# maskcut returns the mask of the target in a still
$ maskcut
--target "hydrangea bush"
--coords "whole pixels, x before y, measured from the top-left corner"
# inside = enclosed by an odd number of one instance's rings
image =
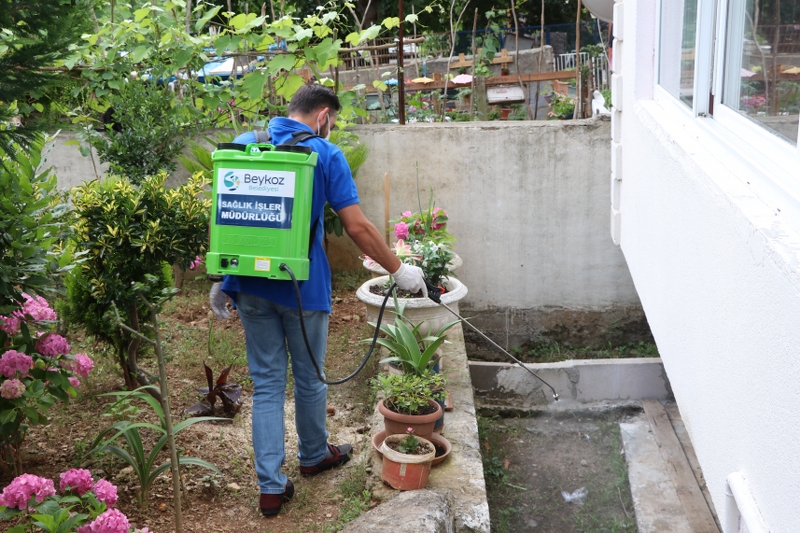
[[[12,463],[19,474],[21,470],[21,447],[29,425],[47,423],[46,412],[57,400],[66,401],[77,395],[80,379],[88,376],[94,365],[90,357],[84,354],[69,355],[71,348],[66,339],[52,330],[58,318],[55,312],[43,297],[23,294],[24,304],[8,315],[0,317],[0,456],[0,467],[7,470]]]
[[[54,481],[31,474],[23,474],[13,479],[0,495],[0,520],[17,518],[20,523],[8,530],[8,533],[24,533],[35,527],[51,533],[152,533],[147,527],[140,529],[133,528],[124,513],[115,508],[118,499],[116,486],[104,479],[94,481],[90,472],[84,469],[72,469],[60,474],[59,495],[56,491]]]

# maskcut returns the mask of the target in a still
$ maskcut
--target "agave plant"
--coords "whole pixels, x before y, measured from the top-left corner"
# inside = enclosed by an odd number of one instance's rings
[[[392,354],[379,362],[399,364],[405,373],[424,374],[432,368],[438,360],[437,350],[446,342],[446,332],[460,321],[456,320],[446,324],[433,334],[425,335],[421,332],[422,323],[414,325],[404,316],[405,303],[398,300],[396,288],[393,292],[394,307],[396,316],[394,324],[381,323],[380,331],[386,336],[378,338],[377,343],[386,348]],[[375,323],[370,322],[371,326],[376,327]],[[371,338],[364,341],[371,342]]]

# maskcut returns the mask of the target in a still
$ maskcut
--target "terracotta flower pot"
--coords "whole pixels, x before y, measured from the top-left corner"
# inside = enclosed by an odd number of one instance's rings
[[[435,456],[435,447],[428,439],[417,437],[420,441],[428,446],[431,451],[423,455],[414,455],[401,453],[389,447],[387,443],[398,442],[404,439],[406,435],[391,435],[386,437],[381,446],[381,452],[383,456],[383,464],[381,474],[381,479],[394,488],[401,490],[415,490],[424,488],[427,484],[432,462]]]
[[[434,445],[436,449],[436,455],[431,464],[432,468],[443,462],[449,455],[452,450],[452,445],[449,440],[439,434],[433,433],[429,439]],[[387,435],[385,430],[381,430],[372,437],[372,443],[374,450],[382,456],[381,446]]]
[[[440,405],[433,400],[429,400],[430,404],[436,407],[435,411],[429,414],[423,415],[407,415],[394,412],[387,408],[382,400],[378,405],[379,411],[384,417],[384,425],[387,435],[405,435],[409,427],[413,429],[414,435],[424,438],[430,439],[436,422],[442,415],[442,409]]]

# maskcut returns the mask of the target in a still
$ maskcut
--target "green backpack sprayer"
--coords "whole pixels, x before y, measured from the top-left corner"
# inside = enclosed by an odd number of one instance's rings
[[[301,328],[305,343],[319,380],[329,385],[341,384],[355,377],[367,363],[376,345],[384,310],[396,284],[392,284],[384,297],[371,345],[361,364],[352,374],[342,379],[330,381],[325,379],[315,359],[307,337],[298,280],[307,280],[309,276],[309,252],[318,224],[311,224],[311,206],[313,194],[314,174],[318,156],[311,148],[297,144],[318,135],[308,132],[296,132],[290,142],[277,146],[270,144],[268,132],[257,132],[256,143],[246,145],[227,143],[220,143],[212,156],[214,172],[209,251],[206,256],[207,272],[211,274],[251,276],[292,281],[297,301]],[[441,289],[425,281],[429,298],[446,309],[552,390],[554,399],[559,400],[555,389],[525,365],[441,301]]]

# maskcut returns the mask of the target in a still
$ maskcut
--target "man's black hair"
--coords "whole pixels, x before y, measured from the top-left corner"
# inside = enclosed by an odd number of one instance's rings
[[[308,115],[322,108],[327,107],[338,113],[342,107],[336,94],[329,88],[319,84],[312,83],[303,86],[292,96],[287,109],[289,115],[299,115],[303,116]]]

